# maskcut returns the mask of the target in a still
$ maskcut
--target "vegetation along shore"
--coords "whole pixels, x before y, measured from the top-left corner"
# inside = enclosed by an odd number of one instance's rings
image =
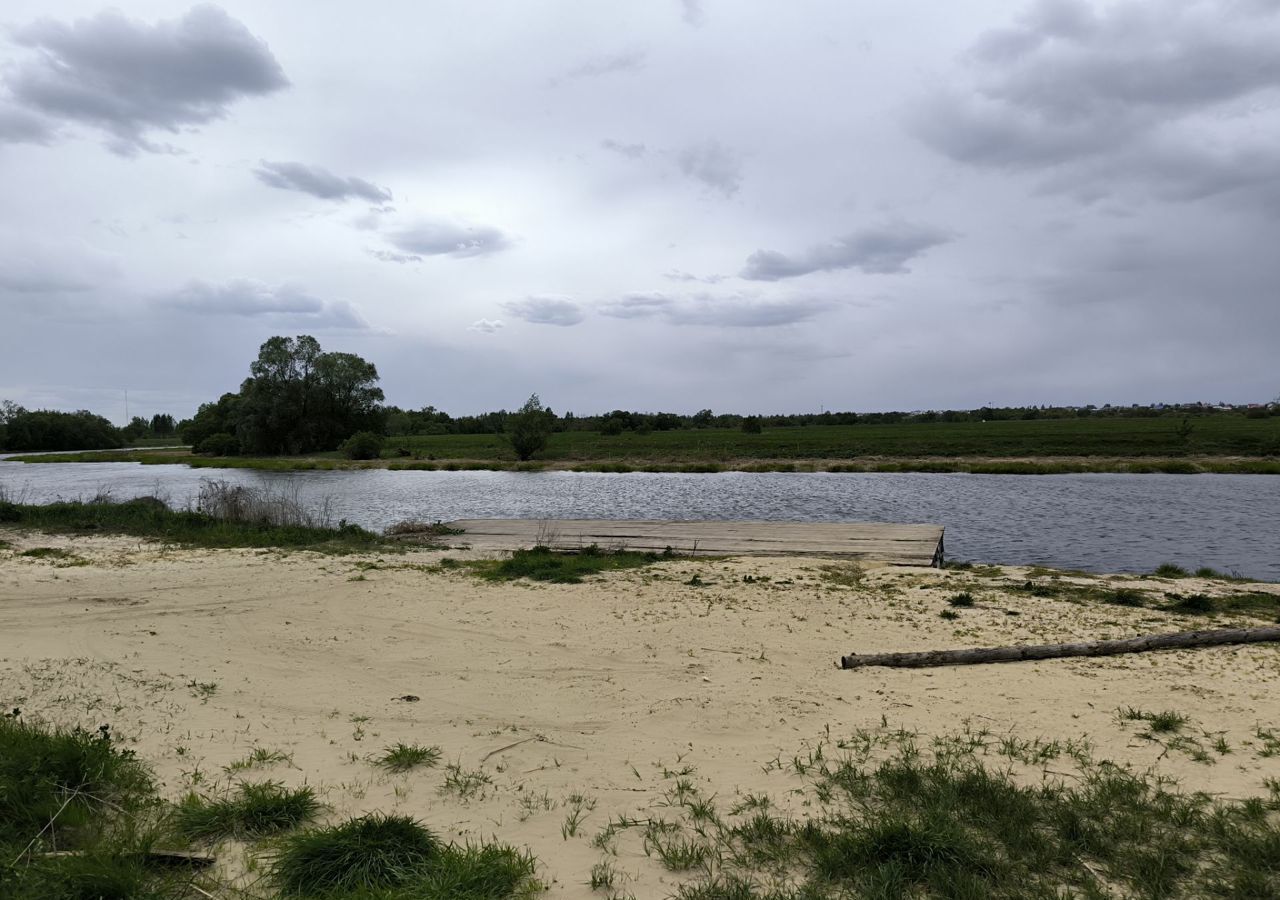
[[[703,409],[691,414],[618,410],[594,415],[557,414],[535,394],[516,410],[455,417],[430,405],[413,411],[385,404],[376,366],[353,354],[323,351],[313,337],[273,337],[263,344],[239,390],[200,406],[193,417],[179,421],[167,414],[135,418],[122,430],[90,412],[28,411],[10,403],[0,404],[0,447],[16,454],[56,451],[53,455],[16,455],[15,459],[32,463],[121,461],[213,467],[297,470],[379,466],[395,470],[538,469],[615,472],[793,471],[798,472],[969,472],[983,474],[1048,474],[1078,472],[1280,474],[1280,404],[1161,404],[1146,406],[1006,407],[948,410],[743,415]]]

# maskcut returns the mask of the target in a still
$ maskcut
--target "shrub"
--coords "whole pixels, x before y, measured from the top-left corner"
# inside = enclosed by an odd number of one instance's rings
[[[203,840],[216,840],[226,837],[254,838],[290,830],[313,819],[321,807],[312,788],[304,786],[293,791],[276,782],[268,781],[259,784],[241,783],[236,792],[224,797],[210,798],[192,794],[187,796],[178,808],[176,825],[180,833],[192,839]]]
[[[527,461],[545,448],[554,418],[550,411],[544,408],[537,394],[533,394],[519,410],[508,419],[506,438],[520,461]]]
[[[764,430],[760,416],[748,416],[743,419],[740,427],[742,432],[748,434],[760,434]]]
[[[234,456],[240,453],[240,442],[234,435],[224,432],[220,432],[208,436],[193,446],[193,453],[212,456]]]
[[[437,840],[427,829],[410,816],[373,814],[328,827],[311,830],[285,837],[273,867],[273,878],[286,895],[319,896],[398,887],[422,875],[426,865],[440,850]]]
[[[361,431],[352,435],[341,444],[339,449],[346,458],[354,460],[366,460],[379,458],[382,450],[384,441],[382,436],[370,431]]]

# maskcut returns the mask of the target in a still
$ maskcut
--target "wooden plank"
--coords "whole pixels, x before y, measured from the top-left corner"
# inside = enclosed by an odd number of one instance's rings
[[[447,523],[448,527],[462,529],[464,533],[447,539],[449,544],[487,551],[511,551],[541,544],[565,551],[592,545],[658,551],[670,547],[678,552],[717,555],[806,555],[880,560],[901,565],[941,565],[943,530],[942,526],[910,524],[639,520],[471,519]]]

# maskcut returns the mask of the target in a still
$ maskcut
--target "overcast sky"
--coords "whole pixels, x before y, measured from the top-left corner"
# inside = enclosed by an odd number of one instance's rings
[[[964,408],[987,404],[1270,400],[1280,384],[1280,0],[901,0],[897,2],[704,0],[626,2],[231,0],[208,5],[142,0],[109,7],[79,0],[5,0],[0,9],[0,395],[31,407],[89,408],[120,422],[127,388],[131,413],[189,415],[197,404],[239,386],[260,343],[273,334],[315,334],[325,349],[357,352],[377,365],[390,403],[466,413],[519,405],[534,390],[555,410],[781,411]]]

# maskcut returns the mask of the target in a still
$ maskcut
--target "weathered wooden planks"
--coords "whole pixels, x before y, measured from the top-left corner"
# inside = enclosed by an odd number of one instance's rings
[[[721,521],[631,520],[477,519],[448,522],[449,527],[464,529],[462,534],[447,538],[448,544],[486,551],[510,551],[540,544],[567,551],[593,545],[660,552],[668,547],[681,554],[734,555],[805,555],[875,560],[901,565],[938,566],[942,562],[944,528],[934,525],[854,523],[733,522]]]

